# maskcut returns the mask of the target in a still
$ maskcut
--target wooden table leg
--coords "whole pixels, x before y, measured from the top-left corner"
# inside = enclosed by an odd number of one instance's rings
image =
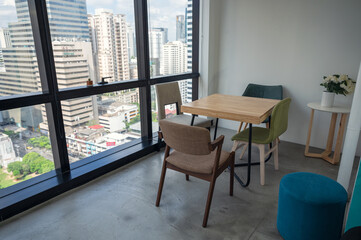
[[[311,109],[311,115],[309,125],[308,134],[305,148],[305,152],[304,154],[305,156],[309,156],[309,147],[311,135],[312,128],[314,115],[314,109]]]
[[[337,113],[332,113],[332,115],[329,130],[327,141],[326,149],[325,150],[322,154],[324,156],[329,156],[332,151],[333,142],[334,138],[335,129],[336,127]]]
[[[343,140],[344,132],[346,125],[348,115],[347,113],[343,113],[342,115],[341,113],[341,118],[339,128],[336,142],[334,155],[333,158],[332,164],[335,164],[339,162],[340,158],[341,149]]]

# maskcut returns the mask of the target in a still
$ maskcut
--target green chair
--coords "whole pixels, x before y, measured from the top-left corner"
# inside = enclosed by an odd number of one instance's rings
[[[244,92],[242,96],[252,97],[263,98],[281,100],[283,99],[283,89],[282,85],[276,85],[272,86],[253,84],[248,84],[248,85]],[[239,132],[241,131],[243,124],[243,122],[241,122],[238,131]],[[262,123],[266,123],[268,127],[268,123],[269,119],[268,118]],[[246,129],[248,124],[246,123],[244,127],[244,129]]]
[[[281,135],[287,130],[288,124],[288,113],[291,100],[290,98],[286,98],[278,103],[274,108],[271,115],[271,119],[270,128],[252,127],[252,143],[258,147],[260,151],[260,181],[261,185],[265,185],[265,157],[274,151],[274,165],[276,170],[278,170],[278,142],[277,138]],[[232,141],[234,141],[232,151],[236,152],[235,151],[239,148],[245,145],[245,146],[241,154],[241,158],[247,149],[249,133],[249,129],[245,129],[232,137]],[[274,143],[273,147],[265,154],[265,145],[268,145],[273,142]]]

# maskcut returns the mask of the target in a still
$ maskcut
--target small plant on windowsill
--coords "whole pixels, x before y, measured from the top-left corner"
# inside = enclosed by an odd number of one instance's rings
[[[93,86],[93,81],[89,78],[86,83],[87,83],[88,88],[89,86]]]
[[[323,81],[320,85],[325,87],[327,91],[324,91],[322,95],[321,106],[326,107],[331,107],[333,106],[334,98],[335,94],[341,94],[345,96],[355,91],[355,81],[348,77],[348,75],[341,75],[335,74],[333,75],[325,76],[323,77]]]

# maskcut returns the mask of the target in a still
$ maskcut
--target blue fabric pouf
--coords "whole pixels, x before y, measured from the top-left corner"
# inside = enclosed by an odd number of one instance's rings
[[[277,225],[278,230],[282,237],[287,240],[320,240],[324,239],[331,240],[335,239],[339,240],[341,236],[345,207],[347,200],[347,192],[339,183],[329,178],[317,174],[302,172],[285,175],[282,179],[280,183],[278,208]]]

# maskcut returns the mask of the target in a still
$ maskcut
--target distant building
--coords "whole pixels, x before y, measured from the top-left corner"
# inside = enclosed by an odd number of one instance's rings
[[[163,54],[162,67],[165,75],[177,74],[178,73],[183,73],[187,71],[187,46],[185,43],[178,41],[172,41],[174,42],[169,42],[163,45]],[[188,80],[179,81],[179,86],[183,104],[184,103],[187,102],[188,96]]]
[[[163,45],[162,58],[161,65],[163,69],[165,75],[175,74],[185,72],[187,71],[187,46],[185,43],[178,41],[172,41],[174,42],[169,42]]]
[[[56,68],[57,77],[59,89],[80,86],[84,86],[89,78],[93,79],[95,74],[92,54],[91,53],[91,42],[59,42],[55,41],[53,44],[54,59]],[[86,123],[97,117],[97,103],[95,97],[90,96],[90,97],[79,98],[75,99],[62,101],[62,109],[64,124],[65,127],[77,127]],[[44,121],[39,127],[44,131],[48,130],[45,108],[43,106],[43,117]]]
[[[31,24],[30,19],[28,5],[25,1],[14,1],[15,3],[18,21],[14,22],[8,23],[8,29],[0,35],[7,35],[7,30],[10,35],[10,45],[6,43],[7,47],[2,49],[4,64],[3,70],[0,71],[0,96],[6,96],[41,91],[40,80]],[[78,0],[64,6],[64,0],[52,0],[46,2],[48,13],[49,25],[51,32],[52,41],[81,42],[89,42],[89,33],[87,19],[86,0]],[[40,122],[36,119],[42,118],[41,108],[40,105],[29,107],[34,109],[28,111],[18,110],[21,114],[20,118],[16,120],[16,124],[20,125],[34,128],[38,128]],[[72,79],[73,83],[78,80]],[[33,126],[29,126],[32,122]]]
[[[7,28],[0,28],[0,48],[7,48],[11,46],[10,33],[9,29]]]
[[[128,52],[129,62],[133,59],[137,57],[136,50],[136,43],[134,30],[132,26],[128,23],[127,24],[127,34],[128,48]]]
[[[163,45],[168,42],[168,29],[166,28],[152,28],[149,32],[149,47],[151,70],[151,76],[158,76],[163,74],[163,71],[161,67],[162,57]]]
[[[176,41],[186,42],[185,37],[185,20],[184,15],[177,15],[176,18]]]
[[[138,79],[138,74],[137,63],[137,59],[135,58],[136,59],[131,59],[129,64],[130,72],[130,79]]]
[[[99,124],[103,126],[104,126],[105,130],[107,130],[111,132],[115,132],[120,131],[126,129],[126,125],[125,122],[129,123],[130,121],[136,117],[138,113],[138,109],[137,105],[125,104],[124,104],[117,102],[112,102],[114,103],[99,105],[100,112],[103,113],[99,115]]]
[[[128,37],[127,30],[129,31],[126,21],[126,18],[124,14],[113,14],[112,10],[102,9],[96,9],[94,15],[88,14],[89,31],[93,47],[93,51],[97,53],[97,59],[99,70],[99,77],[111,77],[108,81],[112,82],[113,81],[130,80],[129,70]]]
[[[0,134],[0,165],[4,167],[7,167],[9,163],[14,162],[16,159],[16,157],[12,141],[11,141],[10,137],[5,134],[1,133]]]

